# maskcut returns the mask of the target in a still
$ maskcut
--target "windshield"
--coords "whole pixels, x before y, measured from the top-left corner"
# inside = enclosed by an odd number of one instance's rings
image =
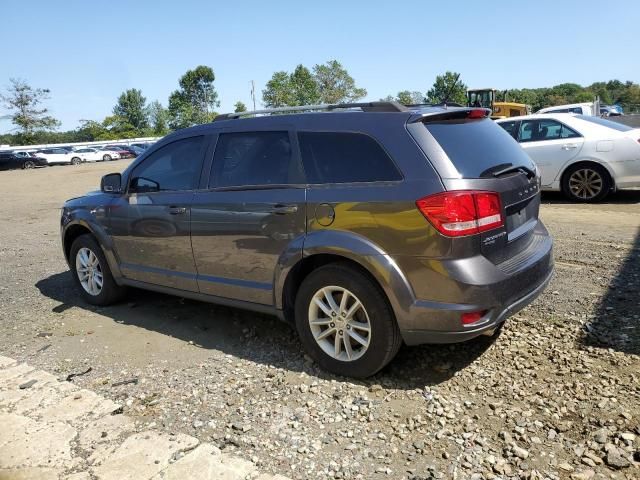
[[[593,123],[616,130],[622,132],[633,130],[633,128],[623,124],[616,122],[604,119],[599,117],[582,115],[576,115],[576,118],[592,123]]]
[[[424,123],[427,129],[438,142],[463,178],[480,178],[488,176],[500,165],[500,170],[511,167],[523,167],[530,171],[535,171],[535,167],[531,159],[511,136],[493,121],[489,119],[479,120],[452,120]]]
[[[481,91],[470,91],[468,98],[468,106],[473,107],[477,107],[492,108],[493,92],[490,90],[483,90]]]

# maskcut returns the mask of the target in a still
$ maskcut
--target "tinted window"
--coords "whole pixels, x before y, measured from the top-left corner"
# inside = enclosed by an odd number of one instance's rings
[[[540,141],[580,137],[579,134],[565,125],[555,120],[531,120],[527,121],[522,121],[520,129],[519,140],[521,142]]]
[[[438,142],[463,178],[480,178],[484,172],[498,165],[505,165],[521,166],[531,170],[535,168],[530,158],[509,134],[489,119],[481,119],[477,120],[453,120],[425,123],[425,126]]]
[[[626,131],[633,130],[633,128],[623,124],[616,122],[592,116],[579,115],[577,118],[589,122],[593,123],[619,131],[625,132]]]
[[[204,141],[205,136],[198,136],[175,141],[154,152],[133,170],[131,178],[131,188],[135,191],[159,190],[164,191],[191,190],[197,187],[202,161]]]
[[[267,132],[249,132],[220,134],[215,151],[210,186],[220,187],[258,185],[280,185],[300,182],[300,170],[292,155],[292,151],[288,131],[269,131]]]
[[[312,184],[393,181],[401,180],[402,176],[389,156],[375,140],[367,135],[358,133],[300,132],[299,139],[303,164],[308,182]]]

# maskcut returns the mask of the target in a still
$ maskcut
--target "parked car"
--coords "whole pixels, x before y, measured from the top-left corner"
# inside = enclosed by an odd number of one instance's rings
[[[73,152],[75,156],[80,158],[82,162],[110,161],[121,158],[119,152],[110,149],[106,149],[88,148],[79,148]]]
[[[615,122],[593,116],[566,114],[542,114],[498,120],[497,123],[516,139],[536,164],[541,171],[542,189],[547,190],[562,191],[570,200],[582,202],[592,202],[602,200],[614,189],[640,186],[640,130]]]
[[[31,169],[40,166],[47,166],[48,164],[44,158],[33,156],[25,156],[20,154],[24,152],[0,152],[0,170],[19,169],[17,168],[26,169]]]
[[[115,151],[119,153],[121,158],[132,158],[136,155],[131,151],[129,150],[127,146],[119,145],[106,145],[105,149],[106,148]]]
[[[151,143],[132,143],[131,146],[140,148],[144,150],[145,150],[151,146],[153,144]]]
[[[59,148],[55,147],[57,148],[52,148],[40,150],[35,153],[40,157],[45,158],[49,165],[58,164],[69,164],[78,165],[83,162],[79,157],[72,152],[66,150],[66,149]]]
[[[63,250],[81,296],[92,305],[108,305],[122,298],[126,285],[273,314],[296,325],[303,347],[323,368],[341,375],[364,377],[374,374],[392,360],[403,341],[409,345],[458,342],[495,332],[505,320],[540,295],[552,276],[552,240],[538,216],[540,197],[535,165],[513,139],[488,118],[489,109],[431,107],[410,109],[392,101],[328,107],[329,113],[280,114],[237,119],[251,112],[218,116],[214,122],[173,132],[149,149],[122,172],[103,176],[100,193],[68,200],[62,208],[61,235]]]
[[[578,103],[572,104],[562,105],[551,107],[547,107],[539,110],[536,114],[549,113],[572,113],[586,115],[596,115],[593,109],[595,104],[588,102]]]
[[[605,117],[612,116],[616,116],[623,115],[623,113],[622,108],[618,105],[601,105],[600,108],[600,115]]]
[[[33,151],[15,151],[11,152],[18,156],[22,158],[36,157],[35,152]]]

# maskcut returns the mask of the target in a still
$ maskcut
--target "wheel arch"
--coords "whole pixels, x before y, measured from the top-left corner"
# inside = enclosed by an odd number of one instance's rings
[[[296,295],[302,282],[310,273],[319,267],[333,263],[340,263],[349,265],[361,272],[379,286],[384,293],[394,313],[400,329],[408,315],[410,307],[415,301],[414,293],[408,281],[394,260],[377,246],[365,238],[348,232],[321,231],[308,235],[304,242],[303,253],[279,270],[280,274],[275,283],[275,306],[283,312],[285,319],[292,320]]]
[[[616,189],[616,184],[614,175],[610,166],[608,163],[595,158],[583,158],[571,162],[564,165],[557,177],[559,184],[560,190],[562,189],[565,177],[570,169],[576,166],[585,165],[585,166],[592,165],[597,165],[603,168],[607,173],[609,177],[611,184],[611,189],[614,190]]]
[[[90,234],[96,239],[106,258],[114,280],[119,284],[122,277],[112,240],[102,227],[95,223],[83,218],[76,218],[63,226],[62,237],[62,243],[65,259],[71,268],[71,264],[70,253],[73,242],[80,236],[84,234]]]

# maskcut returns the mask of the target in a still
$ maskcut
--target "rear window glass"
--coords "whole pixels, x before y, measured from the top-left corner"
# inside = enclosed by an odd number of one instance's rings
[[[393,181],[401,180],[402,176],[389,156],[377,142],[369,136],[361,133],[331,132],[299,132],[299,138],[301,153],[307,181],[312,184]]]
[[[623,124],[616,122],[604,119],[599,117],[582,115],[577,115],[576,118],[592,123],[594,123],[606,127],[619,131],[624,132],[628,131],[633,130],[633,128]]]
[[[487,176],[486,171],[499,165],[507,166],[524,167],[530,170],[534,170],[533,162],[512,137],[492,120],[488,119],[479,120],[452,120],[424,123],[427,129],[438,142],[463,178],[479,178],[483,176]]]

